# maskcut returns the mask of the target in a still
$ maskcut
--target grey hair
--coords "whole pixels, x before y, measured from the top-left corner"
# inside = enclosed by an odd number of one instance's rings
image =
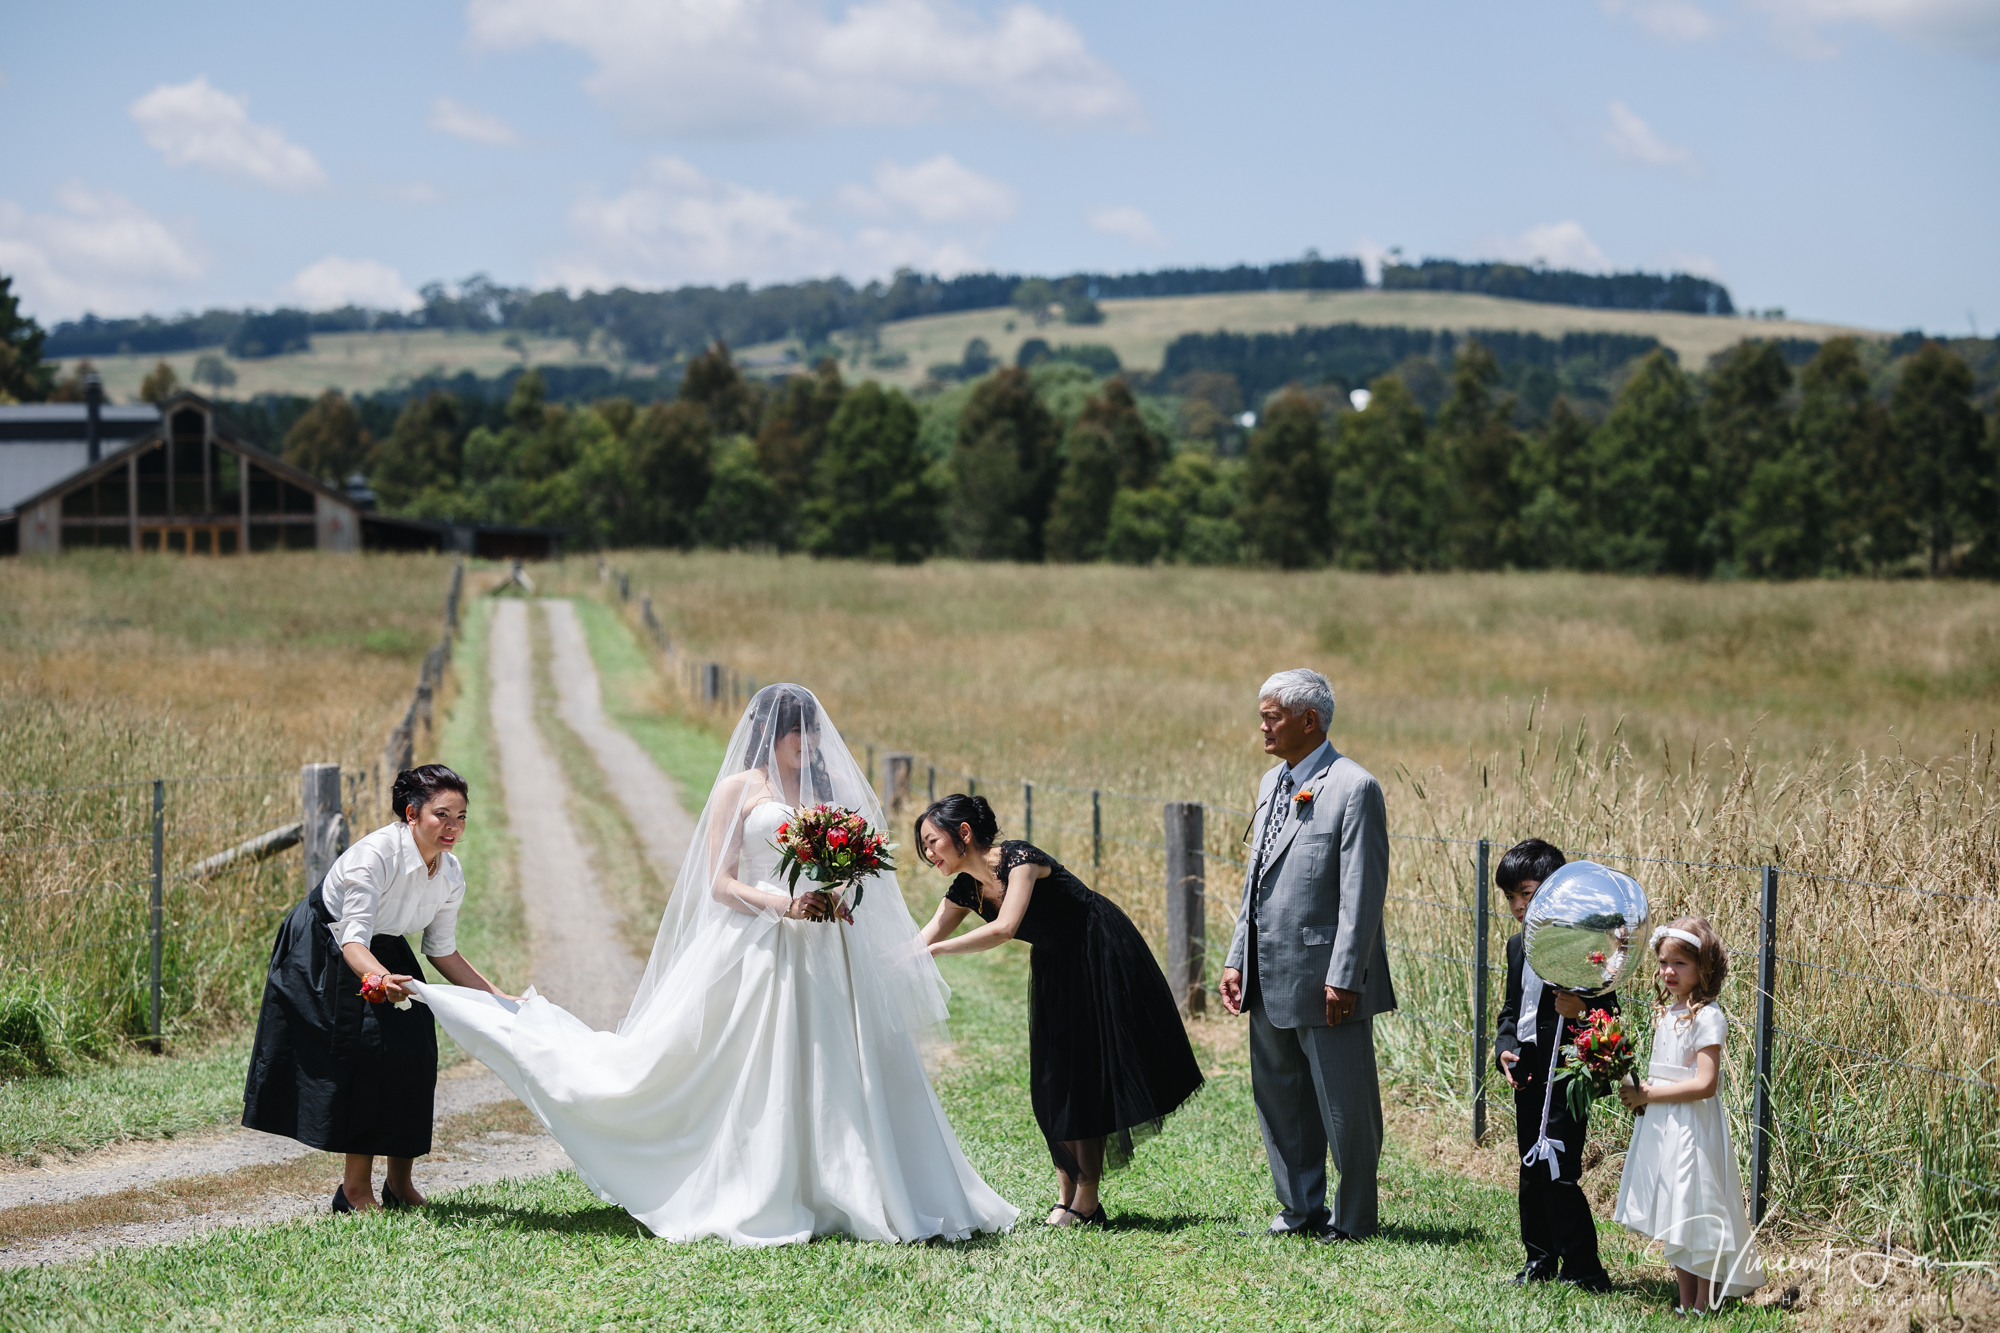
[[[1335,695],[1331,682],[1323,675],[1310,669],[1300,668],[1277,672],[1265,681],[1259,692],[1260,702],[1265,699],[1274,700],[1289,713],[1297,714],[1310,709],[1316,711],[1322,729],[1329,728],[1335,708]]]

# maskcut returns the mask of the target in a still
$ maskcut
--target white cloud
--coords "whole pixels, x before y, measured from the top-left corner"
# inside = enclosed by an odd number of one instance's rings
[[[1699,165],[1691,149],[1671,144],[1662,138],[1639,116],[1620,101],[1613,100],[1608,107],[1610,123],[1604,133],[1604,141],[1621,160],[1647,166],[1669,168],[1692,175],[1699,174]]]
[[[993,223],[1012,217],[1018,206],[1018,194],[1004,183],[966,168],[948,154],[942,154],[909,167],[885,160],[873,171],[873,188],[856,185],[844,186],[837,196],[844,205],[869,216],[886,217],[898,211],[912,214],[926,223]]]
[[[1918,44],[1961,51],[1990,58],[2000,57],[2000,5],[1990,0],[1750,0],[1754,7],[1768,13],[1781,46],[1804,58],[1823,58],[1838,54],[1838,48],[1821,30],[1854,23],[1872,26]]]
[[[198,166],[222,176],[242,178],[277,190],[298,192],[325,186],[326,174],[309,151],[291,142],[275,127],[254,124],[248,117],[247,101],[210,86],[205,75],[181,85],[162,85],[131,104],[129,113],[149,145],[162,153],[170,166]]]
[[[862,0],[831,19],[824,0],[467,0],[467,22],[474,45],[491,49],[555,43],[580,49],[596,63],[585,87],[637,132],[745,135],[824,125],[890,125],[925,121],[978,106],[1060,128],[1085,123],[1137,121],[1139,103],[1123,80],[1093,54],[1074,25],[1031,4],[1015,3],[989,20],[946,0]]]
[[[573,287],[604,288],[621,284],[654,286],[692,282],[772,281],[832,270],[841,258],[842,242],[807,221],[803,201],[709,177],[684,160],[662,154],[643,163],[624,192],[609,198],[589,193],[571,209],[570,222],[586,246],[585,254],[548,265],[543,279]]]
[[[502,119],[442,96],[433,99],[428,125],[431,130],[467,141],[495,147],[512,147],[519,145],[519,138],[515,131]]]
[[[1670,42],[1689,43],[1705,40],[1716,35],[1723,26],[1715,16],[1686,0],[1601,0],[1601,8],[1609,15],[1628,17],[1633,23],[1654,36]]]
[[[1087,221],[1093,230],[1103,234],[1121,238],[1138,247],[1152,249],[1164,249],[1168,243],[1144,212],[1135,207],[1119,206],[1099,209],[1088,214]]]
[[[335,309],[349,305],[375,309],[412,310],[422,307],[422,298],[406,286],[398,270],[378,261],[331,255],[301,270],[279,290],[283,301],[311,310]]]
[[[12,274],[28,309],[43,321],[75,317],[87,312],[109,315],[134,313],[172,301],[180,284],[200,276],[205,267],[194,251],[173,229],[124,197],[109,191],[94,191],[78,182],[65,182],[54,191],[61,213],[30,213],[11,201],[0,199],[0,270]]]
[[[536,280],[575,289],[605,289],[619,285],[657,287],[693,283],[766,283],[839,273],[857,277],[886,277],[902,266],[948,275],[982,267],[985,233],[979,226],[952,236],[930,229],[931,222],[980,223],[1013,210],[1014,192],[943,157],[907,169],[888,162],[876,170],[873,186],[848,185],[835,194],[833,202],[877,219],[846,235],[805,200],[714,177],[678,157],[658,155],[645,162],[617,195],[587,193],[571,208],[569,224],[581,243],[576,252],[541,266]]]
[[[1515,263],[1544,264],[1552,268],[1592,272],[1608,271],[1612,267],[1610,259],[1587,234],[1580,224],[1572,220],[1534,226],[1516,237],[1489,239],[1484,247],[1497,258]]]

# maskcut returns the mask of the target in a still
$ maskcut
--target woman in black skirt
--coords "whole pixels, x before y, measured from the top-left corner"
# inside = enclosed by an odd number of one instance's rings
[[[398,819],[355,842],[281,925],[274,945],[245,1092],[244,1125],[346,1156],[344,1178],[333,1199],[334,1212],[373,1209],[372,1168],[375,1155],[388,1158],[382,1206],[422,1204],[411,1177],[412,1159],[430,1152],[438,1051],[434,1023],[428,1011],[412,1009],[407,984],[425,977],[404,935],[421,931],[423,952],[450,983],[503,995],[455,950],[455,924],[465,892],[464,874],[451,850],[466,828],[467,784],[449,768],[435,763],[398,773],[391,799]]]
[[[1032,1104],[1058,1173],[1060,1200],[1046,1220],[1051,1225],[1104,1224],[1098,1186],[1103,1172],[1129,1162],[1136,1139],[1156,1133],[1163,1119],[1197,1090],[1204,1081],[1166,979],[1138,930],[1116,905],[1089,889],[1053,858],[1024,841],[999,841],[995,814],[983,798],[954,793],[931,804],[916,822],[916,838],[928,862],[955,881],[922,936],[933,955],[981,952],[1018,937],[1031,945],[1030,1050]],[[955,938],[952,934],[973,911],[988,923]]]

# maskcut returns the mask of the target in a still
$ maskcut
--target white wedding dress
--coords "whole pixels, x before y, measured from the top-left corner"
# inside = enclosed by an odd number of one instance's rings
[[[645,982],[618,1032],[597,1031],[531,990],[517,1006],[465,988],[421,984],[416,991],[454,1040],[498,1073],[566,1149],[586,1183],[665,1239],[716,1237],[741,1245],[782,1244],[838,1232],[873,1241],[957,1239],[1011,1227],[1019,1211],[996,1194],[967,1162],[928,1078],[918,1042],[925,1021],[898,987],[930,997],[930,985],[908,939],[885,945],[910,919],[891,877],[883,876],[854,911],[874,927],[793,919],[728,904],[726,894],[670,906]],[[726,839],[734,864],[681,872],[676,897],[733,879],[778,893],[775,835],[792,808],[768,799],[704,816],[732,820],[741,837]],[[942,1019],[942,980],[935,982],[935,1017]]]

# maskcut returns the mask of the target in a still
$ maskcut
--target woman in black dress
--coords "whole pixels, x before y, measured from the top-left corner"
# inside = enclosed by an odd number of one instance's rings
[[[412,1007],[408,984],[425,977],[404,935],[421,932],[424,953],[451,984],[490,991],[509,1000],[457,951],[454,928],[467,885],[452,848],[465,830],[468,786],[445,765],[431,764],[398,773],[391,793],[396,820],[361,838],[335,861],[321,881],[281,924],[275,939],[245,1091],[244,1125],[346,1156],[344,1178],[331,1203],[337,1213],[374,1208],[372,1169],[377,1154],[388,1158],[382,1205],[417,1205],[424,1201],[411,1179],[412,1161],[430,1152],[438,1047],[430,1012]]]
[[[1136,1140],[1157,1132],[1163,1119],[1198,1089],[1203,1079],[1166,979],[1140,933],[1116,905],[1092,891],[1050,856],[1024,841],[1002,841],[991,806],[981,797],[952,794],[932,803],[916,822],[916,837],[926,859],[954,882],[922,936],[933,955],[981,952],[1018,937],[1031,945],[1030,1047],[1032,1104],[1059,1176],[1060,1201],[1047,1218],[1048,1225],[1102,1224],[1106,1217],[1098,1195],[1101,1174],[1129,1162]],[[976,912],[987,924],[953,937],[966,915]]]

